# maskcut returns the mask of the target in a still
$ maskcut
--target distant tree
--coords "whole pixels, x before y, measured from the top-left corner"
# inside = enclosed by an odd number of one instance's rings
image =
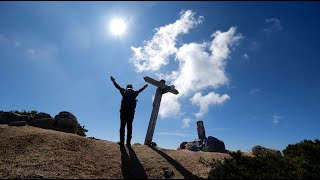
[[[77,133],[75,134],[79,134],[78,135],[86,137],[86,132],[88,132],[87,128],[86,130],[85,127],[86,126],[81,126],[79,123]]]

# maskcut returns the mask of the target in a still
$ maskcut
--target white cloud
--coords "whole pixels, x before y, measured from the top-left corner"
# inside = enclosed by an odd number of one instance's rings
[[[270,19],[265,19],[265,24],[266,22],[267,26],[268,27],[264,28],[264,32],[271,33],[269,32],[281,31],[283,28],[279,19],[275,18],[268,18]]]
[[[30,48],[25,51],[26,53],[28,58],[34,63],[40,64],[44,65],[49,66],[53,65],[53,61],[55,61],[55,56],[57,55],[58,51],[57,47],[54,45],[50,44],[46,44],[41,47],[37,48]]]
[[[144,47],[137,47],[139,48],[131,47],[132,51],[133,49],[134,54],[131,60],[136,68],[138,72],[147,71],[149,70],[154,71],[158,70],[162,66],[168,64],[169,56],[174,54],[177,50],[176,46],[177,36],[183,34],[188,34],[189,30],[193,28],[198,24],[199,24],[203,21],[203,17],[199,16],[198,18],[195,18],[195,13],[190,10],[180,13],[180,19],[173,23],[156,29],[156,32],[151,41],[144,41]]]
[[[249,59],[249,55],[246,53],[245,53],[242,55],[241,56],[243,59],[248,60]]]
[[[35,50],[33,49],[27,49],[27,51],[26,51],[28,55],[32,56],[31,57],[35,55]]]
[[[257,88],[255,88],[251,90],[250,91],[248,94],[251,95],[255,94],[261,91],[261,89]]]
[[[14,40],[9,36],[8,38],[8,36],[4,34],[0,34],[0,43],[2,42],[9,46],[10,46],[14,45],[12,46],[17,47],[21,46],[21,42],[16,40]]]
[[[199,118],[205,114],[205,112],[206,114],[210,105],[216,105],[221,104],[230,99],[229,95],[226,94],[222,95],[222,96],[213,92],[211,92],[208,94],[204,96],[202,96],[201,92],[198,92],[190,99],[193,105],[198,105],[200,108],[200,110],[197,114],[196,112],[196,117]]]
[[[272,123],[276,125],[279,124],[281,119],[283,119],[283,116],[277,115],[273,115],[272,118]]]
[[[262,44],[256,41],[252,41],[249,46],[249,50],[252,51],[258,51],[260,49],[261,45]]]
[[[236,28],[232,27],[226,32],[217,31],[212,35],[213,39],[211,43],[205,43],[199,44],[195,43],[185,44],[178,50],[176,57],[180,64],[179,70],[173,78],[173,83],[177,88],[182,95],[190,95],[190,94],[208,87],[215,88],[228,83],[228,78],[225,73],[226,60],[229,56],[230,52],[230,47],[234,45],[241,39],[242,35],[236,35]],[[207,52],[209,47],[210,52]]]
[[[180,103],[178,101],[179,96],[175,95],[171,93],[167,93],[163,95],[161,101],[161,105],[159,111],[159,116],[162,118],[166,118],[179,115],[179,114],[181,107]]]
[[[182,124],[183,122],[182,128],[186,128],[190,127],[190,123],[192,122],[192,119],[188,118],[185,118],[182,120]]]
[[[163,118],[179,115],[181,108],[180,99],[194,96],[194,105],[200,106],[200,111],[196,116],[201,116],[207,112],[210,104],[221,104],[230,98],[227,94],[221,95],[212,92],[205,96],[201,96],[201,91],[210,88],[214,89],[224,85],[228,85],[229,79],[225,72],[226,60],[230,58],[230,54],[231,48],[238,44],[243,35],[236,33],[236,28],[232,27],[228,30],[224,32],[217,30],[211,36],[211,42],[181,44],[180,48],[176,46],[177,36],[183,34],[187,34],[191,28],[202,22],[203,17],[194,17],[194,12],[189,10],[180,14],[182,16],[174,23],[157,29],[151,41],[145,41],[144,46],[135,48],[131,47],[133,54],[131,61],[137,69],[137,72],[158,70],[163,66],[168,64],[171,56],[178,62],[179,68],[167,74],[160,72],[156,74],[165,79],[168,84],[174,84],[179,93],[177,96],[170,93],[164,94],[159,111],[159,116]]]
[[[205,43],[199,44],[195,43],[185,44],[177,50],[176,58],[179,62],[179,70],[171,72],[170,80],[172,80],[172,82],[179,91],[179,96],[176,98],[171,101],[179,100],[179,97],[187,96],[191,96],[195,93],[207,88],[217,88],[228,83],[228,78],[225,73],[226,60],[229,56],[230,52],[229,48],[237,43],[241,39],[242,35],[236,35],[236,28],[232,27],[226,32],[222,32],[218,31],[212,35],[213,39],[211,43]],[[161,106],[160,109],[171,108],[168,106]],[[207,111],[203,111],[197,115],[199,116],[203,115]],[[208,53],[207,50],[208,48],[212,51]]]
[[[233,128],[211,128],[207,130],[205,131],[207,132],[211,132],[209,131],[218,132],[228,131],[232,129]]]
[[[159,135],[164,135],[177,136],[181,137],[194,136],[190,134],[177,133],[175,132],[162,132],[158,133],[155,133]]]

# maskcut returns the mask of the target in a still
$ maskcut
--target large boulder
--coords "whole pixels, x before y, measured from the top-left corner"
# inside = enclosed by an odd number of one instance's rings
[[[203,149],[203,151],[210,152],[218,152],[224,153],[228,152],[226,151],[224,142],[214,137],[210,136],[209,136],[206,141],[205,146]]]
[[[200,143],[201,140],[199,139],[197,139],[191,142],[189,142],[185,145],[185,149],[192,151],[200,151],[199,147]]]
[[[181,149],[179,150],[184,149],[186,148],[186,144],[189,142],[182,142],[179,147],[178,149]]]
[[[257,145],[253,147],[252,148],[252,153],[256,156],[265,156],[269,154],[274,154],[280,156],[282,156],[281,152],[278,150],[266,148],[262,146],[258,145]]]
[[[52,118],[51,115],[46,113],[40,112],[41,113],[37,113],[34,117],[34,119],[41,119],[48,118]]]
[[[29,124],[30,125],[36,127],[47,129],[53,129],[54,131],[55,127],[56,120],[52,118],[43,118],[41,119],[35,119],[30,121]]]
[[[55,130],[60,131],[71,133],[76,133],[78,129],[79,125],[76,117],[71,113],[66,111],[63,111],[56,115],[54,119],[56,120],[55,129]]]
[[[29,122],[31,118],[30,117],[26,115],[22,115],[12,112],[1,112],[0,115],[0,124],[7,124],[17,121],[24,121]]]

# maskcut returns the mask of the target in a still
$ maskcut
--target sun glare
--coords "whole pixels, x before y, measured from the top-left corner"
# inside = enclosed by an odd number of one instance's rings
[[[120,36],[124,34],[126,32],[127,26],[126,22],[123,19],[119,18],[114,18],[110,21],[109,28],[111,33],[116,36]]]

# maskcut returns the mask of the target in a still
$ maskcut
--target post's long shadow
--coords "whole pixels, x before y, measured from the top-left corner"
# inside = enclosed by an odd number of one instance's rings
[[[173,166],[182,174],[180,175],[183,175],[185,179],[204,179],[202,178],[201,178],[193,174],[189,171],[185,169],[182,165],[173,159],[168,155],[160,150],[159,150],[156,148],[152,146],[148,146],[152,149],[159,154],[164,158]]]
[[[134,150],[129,146],[127,147],[129,152],[129,155],[127,152],[125,146],[120,146],[121,156],[121,161],[122,165],[121,166],[123,177],[126,179],[147,179],[147,176],[143,166],[137,157]]]

